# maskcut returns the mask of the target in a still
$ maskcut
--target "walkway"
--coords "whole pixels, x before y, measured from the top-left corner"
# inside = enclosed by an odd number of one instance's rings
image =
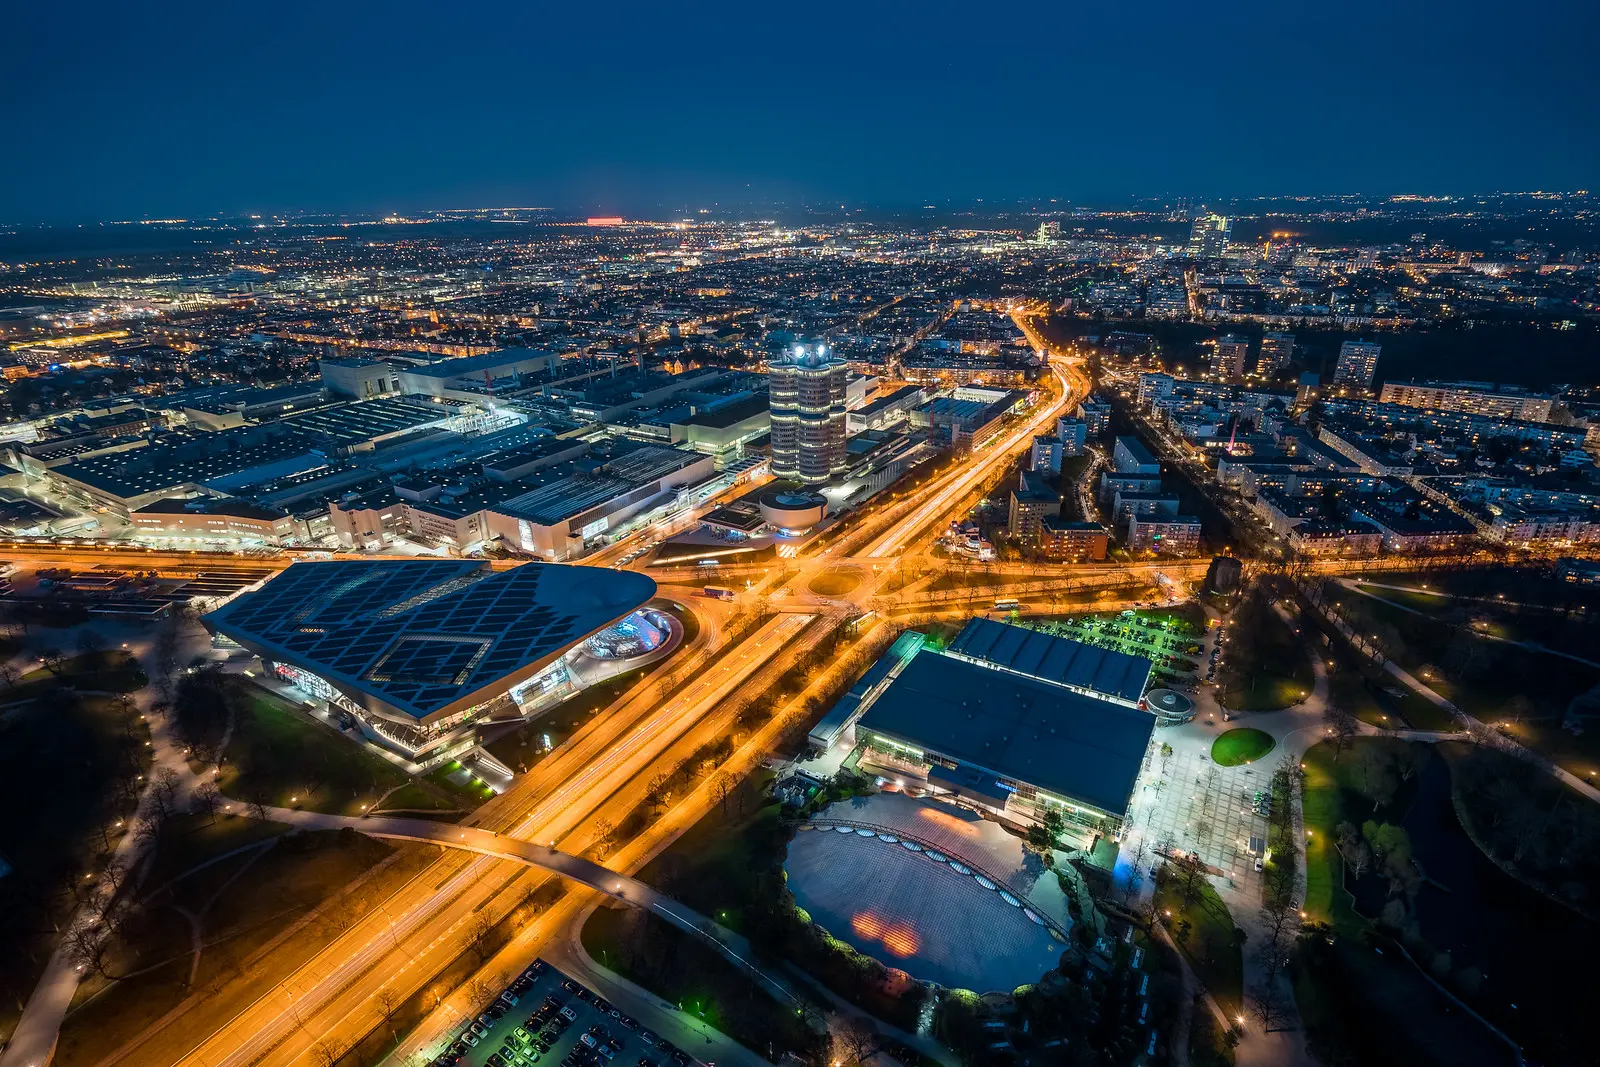
[[[1462,710],[1391,659],[1385,659],[1382,665],[1384,670],[1462,724],[1475,742],[1488,743],[1543,767],[1554,777],[1591,800],[1600,803],[1600,789],[1594,786]],[[1358,640],[1353,630],[1331,606],[1324,604],[1317,609],[1354,648],[1365,647]]]
[[[53,1056],[63,1020],[78,990],[83,973],[70,948],[78,929],[98,923],[98,913],[112,895],[113,879],[101,877],[90,900],[78,908],[61,933],[58,943],[26,1004],[16,1028],[0,1056],[0,1067],[43,1067]],[[159,773],[169,769],[178,775],[180,784],[175,803],[184,808],[198,779],[192,774],[180,744],[174,739],[163,716],[149,715],[152,691],[148,686],[132,695],[146,717],[151,738],[152,760],[137,807],[112,852],[106,867],[135,875],[123,888],[137,887],[148,844],[133,829],[155,811],[157,804],[155,784]],[[151,650],[147,640],[124,645],[153,677]],[[98,624],[84,627],[102,634],[120,633],[110,625]]]

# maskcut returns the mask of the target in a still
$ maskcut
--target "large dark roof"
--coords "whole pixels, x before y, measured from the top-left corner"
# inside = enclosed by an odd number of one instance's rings
[[[319,675],[355,697],[363,694],[388,708],[420,720],[441,711],[465,710],[469,699],[503,682],[509,686],[577,641],[644,604],[655,594],[655,583],[644,575],[615,569],[534,563],[496,573],[484,561],[314,561],[294,564],[254,592],[246,594],[205,617],[209,626],[257,652]]]
[[[1154,716],[1135,709],[925,649],[919,652],[869,708],[859,723],[863,729],[884,733],[960,761],[1116,815],[1125,812],[1155,724]]]
[[[1142,695],[1152,668],[1151,660],[1055,636],[1023,626],[1016,626],[977,617],[968,623],[949,646],[952,652],[1055,683],[1090,690],[1127,701],[1137,701]]]

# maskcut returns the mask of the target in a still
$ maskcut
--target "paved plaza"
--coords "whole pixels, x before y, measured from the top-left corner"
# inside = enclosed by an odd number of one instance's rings
[[[1236,883],[1247,877],[1254,878],[1254,855],[1249,849],[1250,838],[1266,839],[1269,821],[1252,811],[1252,794],[1257,790],[1268,791],[1276,761],[1272,754],[1255,764],[1235,767],[1220,767],[1193,746],[1176,747],[1166,764],[1166,773],[1147,776],[1134,803],[1134,824],[1150,852],[1184,851],[1197,853],[1206,865]],[[1162,762],[1158,754],[1154,763],[1158,769]]]

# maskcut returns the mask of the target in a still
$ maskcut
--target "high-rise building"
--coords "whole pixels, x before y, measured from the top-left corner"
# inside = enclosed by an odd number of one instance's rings
[[[1378,343],[1362,341],[1345,341],[1341,346],[1333,378],[1333,385],[1356,386],[1363,389],[1370,388],[1382,348]]]
[[[1032,444],[1029,469],[1035,472],[1052,473],[1060,473],[1062,465],[1063,451],[1063,442],[1055,436],[1034,436]]]
[[[1231,219],[1214,213],[1210,213],[1195,217],[1192,223],[1188,249],[1190,256],[1197,258],[1217,258],[1226,254],[1231,233]]]
[[[1084,454],[1088,433],[1088,425],[1080,419],[1063,417],[1058,419],[1056,437],[1061,443],[1063,456],[1077,456]]]
[[[1217,340],[1214,344],[1211,361],[1211,372],[1215,377],[1225,380],[1243,378],[1249,346],[1248,338],[1228,335]]]
[[[833,358],[823,344],[795,347],[769,364],[769,402],[771,429],[771,469],[774,476],[820,485],[848,471],[846,421],[849,365]]]
[[[1263,335],[1256,370],[1257,375],[1265,380],[1277,377],[1292,362],[1294,346],[1294,334],[1270,332]]]

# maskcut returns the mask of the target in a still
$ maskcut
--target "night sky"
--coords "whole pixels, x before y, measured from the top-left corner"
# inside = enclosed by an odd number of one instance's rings
[[[643,212],[769,201],[915,207],[927,202],[1059,197],[1105,205],[1137,196],[1430,192],[1595,188],[1600,167],[1600,5],[1579,0],[1509,4],[1477,0],[1084,4],[669,3],[127,3],[8,4],[0,37],[4,164],[0,169],[0,221],[71,221],[287,210],[373,211],[507,205]]]

